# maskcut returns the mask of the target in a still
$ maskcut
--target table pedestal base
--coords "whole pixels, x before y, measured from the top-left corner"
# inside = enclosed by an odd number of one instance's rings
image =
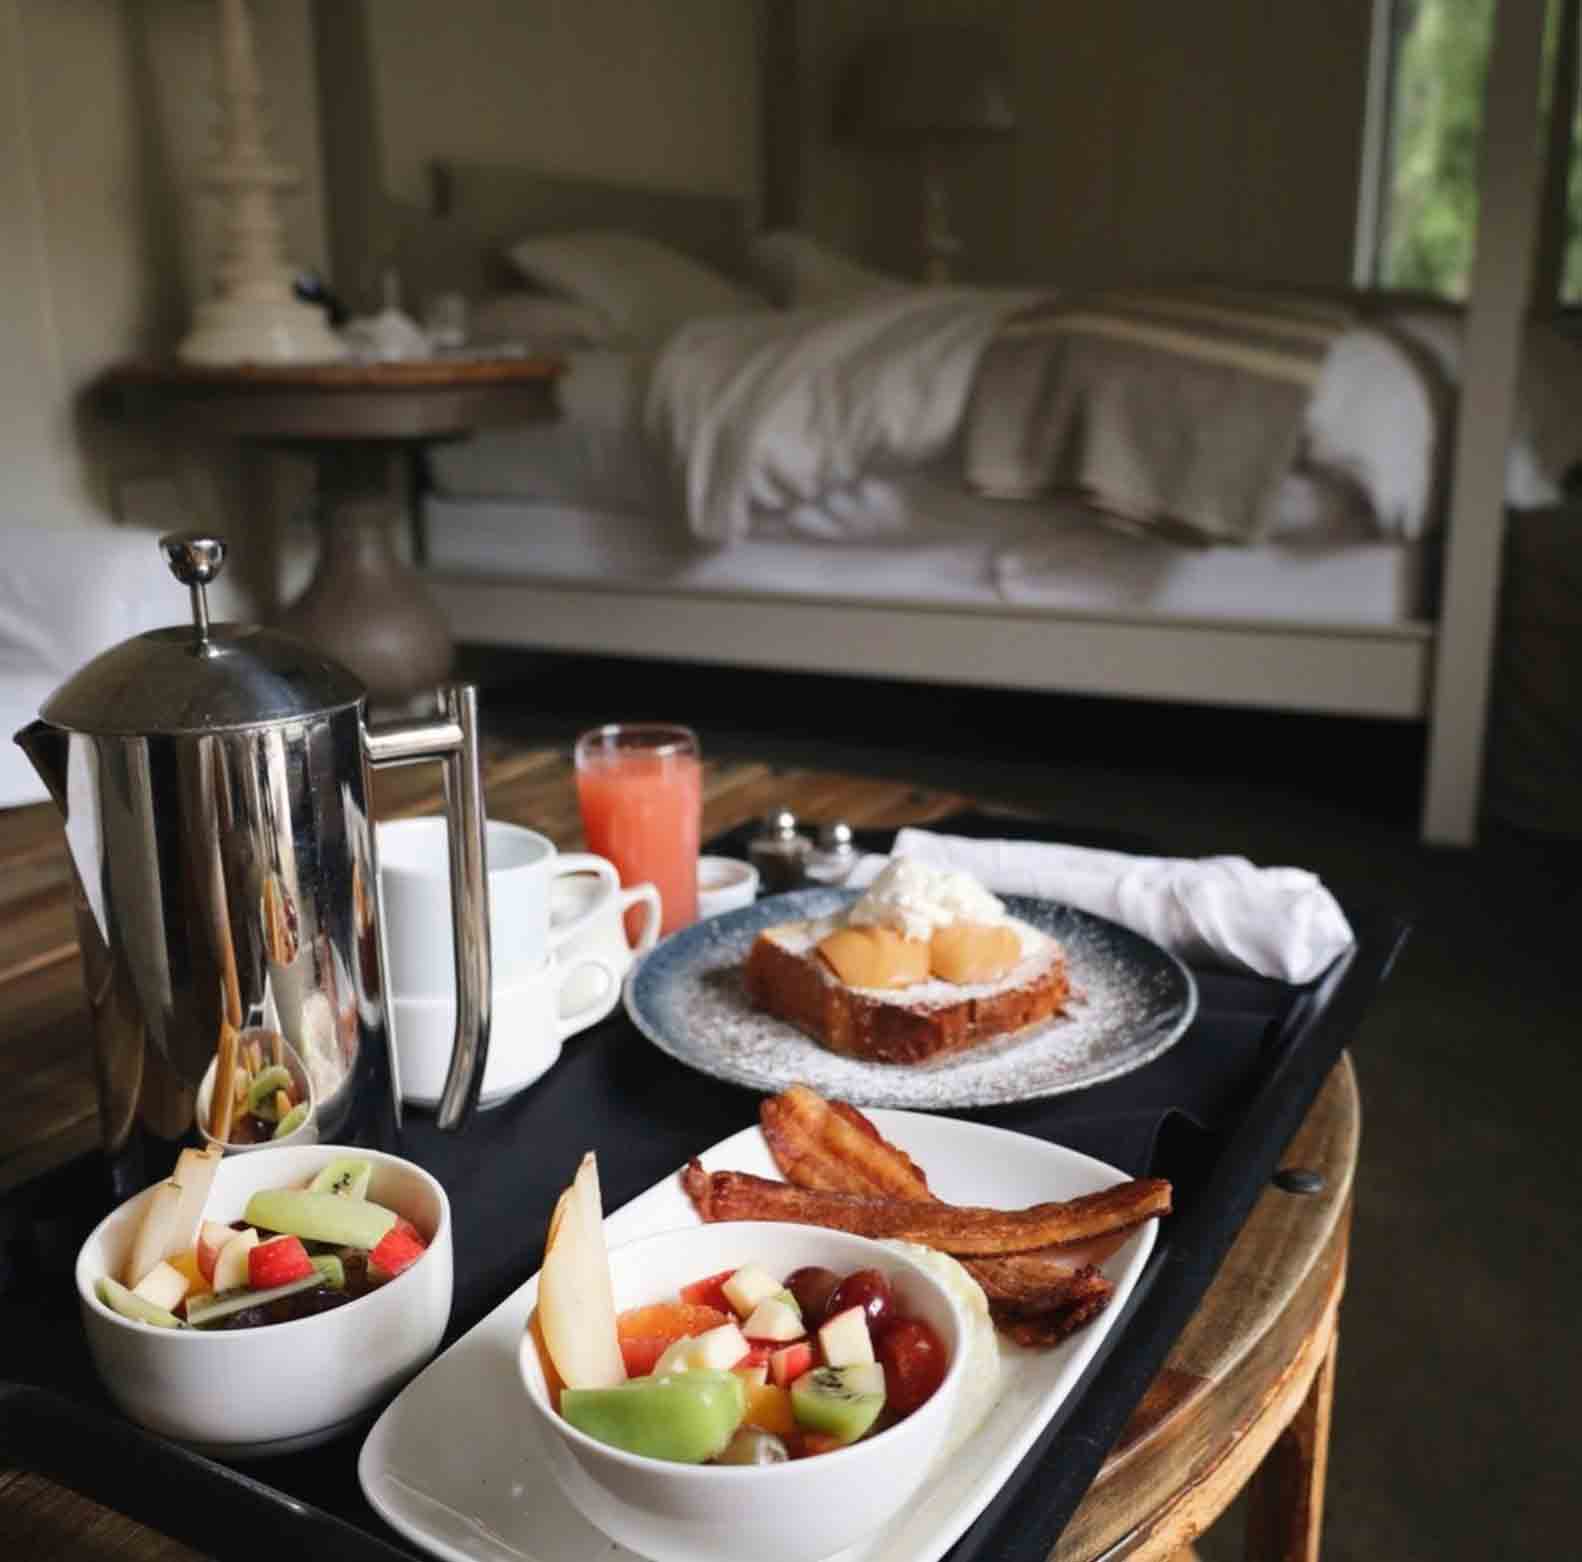
[[[447,626],[416,572],[397,556],[390,534],[401,518],[398,506],[378,496],[325,496],[320,530],[322,551],[315,576],[305,592],[281,616],[280,627],[307,640],[351,670],[365,684],[374,703],[399,704],[446,681],[454,661],[454,648]]]

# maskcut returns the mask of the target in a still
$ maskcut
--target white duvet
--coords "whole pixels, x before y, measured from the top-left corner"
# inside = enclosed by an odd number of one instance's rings
[[[846,518],[873,514],[872,507],[845,503],[868,479],[933,464],[950,451],[963,422],[978,360],[1002,320],[1042,295],[1012,290],[914,289],[881,295],[836,312],[733,316],[690,321],[659,352],[644,402],[644,430],[671,481],[692,537],[717,547],[747,537],[763,521],[823,540],[877,540],[870,531],[848,529]],[[1361,324],[1338,339],[1319,378],[1305,424],[1303,460],[1275,495],[1269,535],[1290,535],[1310,507],[1313,474],[1329,485],[1336,506],[1365,499],[1376,535],[1415,540],[1431,527],[1437,508],[1436,476],[1445,422],[1445,394],[1408,354],[1377,330]]]

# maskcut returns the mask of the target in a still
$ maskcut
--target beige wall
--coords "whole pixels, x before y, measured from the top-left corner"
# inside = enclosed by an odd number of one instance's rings
[[[6,472],[0,521],[7,529],[110,517],[139,493],[166,492],[191,507],[169,522],[235,523],[225,506],[229,471],[192,451],[137,438],[88,414],[81,393],[108,365],[129,355],[170,350],[182,332],[216,238],[214,208],[195,183],[213,138],[212,0],[0,0],[0,366],[0,460]],[[320,265],[325,251],[308,0],[255,1],[253,9],[276,153],[305,173],[303,186],[285,210],[291,259]]]
[[[425,170],[434,157],[508,163],[604,179],[704,191],[749,194],[757,178],[755,8],[750,0],[521,0],[515,5],[486,0],[373,0],[366,8],[386,189],[398,198],[420,202],[426,195]]]
[[[1295,281],[1348,282],[1359,164],[1371,0],[1325,0],[1324,5],[1213,0],[1174,5],[1147,0],[805,0],[798,10],[803,112],[802,201],[805,226],[897,266],[915,258],[916,166],[903,158],[840,144],[831,131],[832,102],[841,65],[868,32],[910,21],[977,20],[1000,29],[1010,46],[1020,127],[1013,141],[953,152],[951,182],[959,232],[968,242],[967,273],[994,279],[1082,283],[1124,275],[1197,271]]]

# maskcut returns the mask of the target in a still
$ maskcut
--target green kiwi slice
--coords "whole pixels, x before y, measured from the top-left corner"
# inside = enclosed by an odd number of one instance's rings
[[[149,1302],[110,1277],[101,1277],[99,1288],[101,1300],[114,1311],[129,1319],[162,1328],[177,1329],[185,1327],[181,1319],[169,1311]]]
[[[282,1065],[272,1065],[265,1068],[252,1079],[247,1093],[247,1112],[267,1121],[275,1121],[277,1116],[274,1104],[274,1098],[277,1091],[284,1090],[289,1092],[293,1082],[290,1072]]]
[[[310,1191],[321,1193],[331,1193],[358,1199],[365,1198],[372,1176],[373,1166],[366,1160],[350,1157],[339,1157],[329,1163],[317,1174],[309,1185]]]
[[[871,1428],[883,1408],[886,1399],[883,1369],[878,1363],[865,1363],[834,1367],[819,1367],[805,1374],[791,1385],[792,1412],[800,1426],[831,1436],[846,1444],[855,1442]]]

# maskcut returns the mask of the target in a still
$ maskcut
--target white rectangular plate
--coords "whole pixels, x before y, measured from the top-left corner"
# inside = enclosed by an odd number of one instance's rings
[[[632,1556],[583,1519],[564,1498],[538,1452],[516,1363],[519,1342],[537,1297],[536,1274],[408,1385],[373,1427],[359,1455],[359,1479],[370,1504],[400,1534],[449,1562],[589,1562]],[[1054,1350],[1026,1351],[1002,1341],[1001,1393],[978,1431],[948,1461],[922,1501],[886,1531],[841,1556],[856,1562],[935,1562],[979,1514],[1065,1399],[1119,1316],[1155,1242],[1157,1221],[1148,1221],[1103,1265],[1117,1292],[1108,1310]],[[952,1203],[1008,1208],[1076,1197],[1125,1180],[1125,1173],[1074,1151],[994,1127],[895,1110],[868,1113],[882,1133],[923,1167],[936,1194]],[[611,1246],[653,1232],[698,1224],[698,1215],[672,1175],[605,1219]],[[706,1170],[733,1169],[774,1177],[779,1175],[756,1126],[720,1142],[700,1158]]]

